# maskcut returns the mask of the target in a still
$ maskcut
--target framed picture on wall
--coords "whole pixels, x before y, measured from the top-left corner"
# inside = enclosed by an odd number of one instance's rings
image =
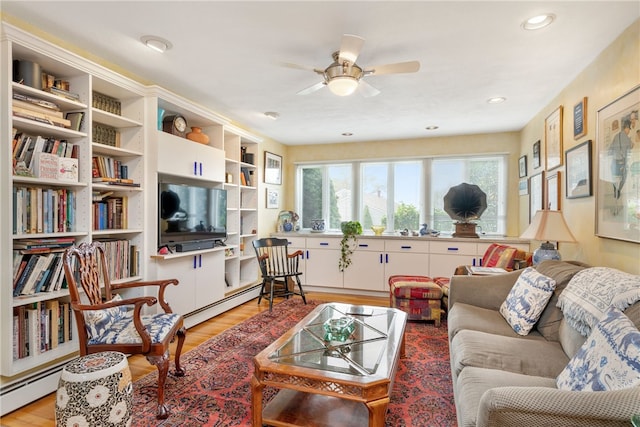
[[[276,154],[265,151],[264,168],[264,182],[267,184],[271,184],[282,185],[282,157]]]
[[[545,162],[547,171],[551,170],[562,165],[563,161],[562,132],[563,106],[560,106],[550,114],[545,120]]]
[[[552,174],[548,174],[546,178],[545,205],[546,210],[555,210],[557,211],[561,209],[561,173],[562,172],[558,171]]]
[[[533,144],[533,162],[532,160],[533,168],[535,169],[539,168],[541,165],[541,141],[539,140]]]
[[[266,208],[271,209],[275,209],[279,207],[279,192],[277,189],[267,188],[266,191]]]
[[[537,174],[531,176],[529,180],[529,190],[530,210],[529,221],[530,223],[537,211],[544,208],[544,197],[543,199],[544,191],[544,186],[543,188],[544,180],[544,171],[542,171]]]
[[[566,194],[566,198],[570,199],[588,197],[592,195],[592,180],[591,176],[592,166],[592,141],[588,140],[570,149],[565,152],[566,178],[566,184],[565,188]]]
[[[519,178],[523,178],[527,176],[527,156],[525,155],[519,158]]]
[[[597,111],[596,150],[598,172],[594,180],[596,187],[596,236],[640,243],[640,124],[638,120],[638,111],[640,107],[640,85],[631,90]]]
[[[586,135],[587,131],[587,97],[584,97],[581,101],[574,106],[573,113],[573,127],[574,139],[578,139]]]

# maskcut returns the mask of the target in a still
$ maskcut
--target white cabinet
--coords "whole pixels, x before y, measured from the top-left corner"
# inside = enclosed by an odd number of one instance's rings
[[[358,239],[355,249],[351,256],[351,265],[344,270],[343,279],[343,288],[381,291],[385,290],[384,273],[386,265],[385,262],[386,258],[384,252],[384,241],[376,239]]]
[[[166,288],[165,298],[169,302],[173,312],[186,315],[200,308],[211,304],[223,298],[225,291],[225,284],[221,277],[220,273],[224,271],[224,256],[222,250],[217,252],[188,254],[164,259],[158,262],[158,271],[159,277],[170,278],[175,278],[179,280],[178,286],[170,286]]]
[[[340,238],[336,237],[321,237],[319,238],[308,238],[306,244],[306,271],[304,283],[311,286],[317,286],[337,288],[343,288],[343,274],[338,267],[338,262],[340,255]]]
[[[429,259],[430,265],[430,277],[449,277],[454,274],[456,267],[462,265],[475,265],[478,254],[478,247],[477,243],[470,243],[455,241],[446,242],[444,241],[439,241],[435,242],[431,242],[431,247]]]
[[[430,242],[426,241],[414,240],[407,239],[405,240],[385,240],[385,275],[384,280],[385,286],[384,290],[388,290],[388,280],[390,276],[397,275],[429,275],[429,262],[428,255]]]
[[[158,172],[192,179],[210,181],[222,183],[225,178],[225,166],[224,151],[207,145],[201,144],[173,135],[160,131],[156,131],[157,137],[158,162],[157,167]]]

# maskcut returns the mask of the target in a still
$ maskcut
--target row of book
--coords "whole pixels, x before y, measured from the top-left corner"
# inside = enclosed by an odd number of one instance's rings
[[[125,196],[108,196],[99,201],[95,201],[92,203],[93,215],[93,229],[96,230],[119,229],[126,229],[128,226],[128,198]]]
[[[105,256],[108,267],[108,273],[111,280],[117,280],[139,275],[140,252],[138,246],[130,243],[130,241],[121,239],[99,239],[105,249]]]
[[[77,159],[79,154],[79,146],[67,141],[49,137],[45,137],[38,135],[31,135],[25,134],[14,129],[12,145],[13,161],[14,164],[22,163],[26,169],[34,173],[36,160],[38,153],[46,153],[53,154],[59,157],[73,158]]]
[[[253,186],[253,171],[251,171],[247,168],[242,166],[240,176],[241,184],[244,186]]]
[[[76,196],[72,190],[64,188],[54,189],[37,187],[13,186],[13,234],[53,233],[73,231],[75,222]]]
[[[119,160],[111,157],[103,156],[93,156],[92,161],[92,180],[97,183],[104,182],[104,183],[115,182],[125,185],[128,184],[134,184],[133,180],[128,178],[128,166],[124,164]]]
[[[56,348],[61,344],[73,339],[73,324],[70,303],[62,302],[55,300],[40,302],[13,308],[13,359],[16,360],[37,355]]]
[[[92,141],[98,143],[105,145],[116,147],[120,147],[121,143],[121,136],[119,131],[115,128],[97,123],[92,124]]]

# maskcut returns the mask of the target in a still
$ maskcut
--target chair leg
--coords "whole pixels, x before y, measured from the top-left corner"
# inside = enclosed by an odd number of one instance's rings
[[[273,280],[269,283],[271,283],[270,290],[269,306],[269,310],[271,313],[273,303],[274,293],[275,281]]]
[[[300,291],[300,295],[302,298],[305,305],[307,304],[306,299],[300,280],[298,276],[295,276],[295,279],[297,283],[297,285]]]
[[[263,296],[265,291],[266,282],[267,281],[263,280],[261,288],[259,295],[258,302],[257,301],[258,305],[259,305]]]
[[[176,369],[175,374],[177,377],[181,377],[185,375],[186,371],[180,364],[180,358],[182,349],[186,336],[186,329],[183,327],[177,331],[178,341],[175,354],[175,361],[174,359]]]
[[[168,372],[170,355],[168,350],[161,356],[147,356],[147,360],[152,364],[156,366],[158,370],[158,383],[157,387],[158,401],[156,418],[161,419],[166,419],[169,415],[169,411],[164,402],[164,388],[166,379]]]

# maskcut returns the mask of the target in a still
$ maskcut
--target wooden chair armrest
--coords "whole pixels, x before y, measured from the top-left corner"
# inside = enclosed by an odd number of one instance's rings
[[[126,283],[116,284],[112,284],[112,289],[116,290],[155,286],[159,287],[158,294],[158,300],[161,306],[165,313],[172,313],[172,310],[169,304],[166,300],[164,295],[165,293],[165,288],[169,285],[173,285],[177,286],[180,282],[176,279],[165,279],[167,280],[147,281],[132,282]]]
[[[297,250],[296,252],[289,254],[288,253],[288,258],[292,258],[300,256],[303,256],[303,251],[301,250]]]

